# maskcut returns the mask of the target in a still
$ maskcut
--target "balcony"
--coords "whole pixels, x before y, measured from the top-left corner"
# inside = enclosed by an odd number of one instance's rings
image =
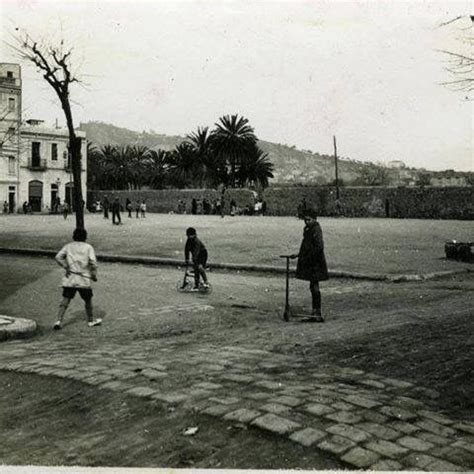
[[[19,79],[18,79],[14,77],[0,76],[0,84],[4,86],[20,87],[19,86]]]
[[[47,169],[47,161],[46,159],[30,158],[28,162],[28,168],[32,171],[43,171]]]

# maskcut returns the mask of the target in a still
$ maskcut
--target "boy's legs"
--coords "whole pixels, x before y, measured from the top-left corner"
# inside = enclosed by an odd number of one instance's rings
[[[79,290],[80,295],[83,300],[85,304],[85,308],[89,327],[101,324],[102,320],[100,318],[95,320],[93,316],[92,295],[93,297],[92,289],[88,288],[84,288]]]
[[[207,274],[206,274],[204,266],[201,264],[199,264],[198,267],[198,272],[201,277],[202,275],[202,277],[204,284],[208,284]],[[198,278],[199,280],[199,277]]]
[[[194,288],[199,288],[200,273],[199,266],[201,266],[197,263],[194,263],[193,265],[194,277]]]
[[[310,289],[312,297],[312,315],[322,320],[321,303],[321,295],[319,286],[319,282],[317,280],[313,280],[311,281],[310,282]]]
[[[57,320],[54,326],[54,329],[60,329],[61,327],[64,315],[68,307],[71,300],[71,298],[63,296],[63,298],[59,306],[59,308],[57,316]]]

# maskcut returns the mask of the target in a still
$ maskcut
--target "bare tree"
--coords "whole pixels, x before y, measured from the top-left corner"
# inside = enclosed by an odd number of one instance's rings
[[[23,37],[16,37],[17,45],[10,45],[22,59],[32,62],[39,70],[48,84],[53,88],[57,95],[65,115],[69,136],[69,151],[71,158],[71,165],[74,185],[73,204],[75,211],[77,228],[84,228],[84,202],[82,193],[81,178],[81,138],[76,136],[70,102],[70,85],[79,81],[72,71],[71,58],[72,50],[65,47],[64,40],[61,40],[57,47],[34,41],[28,34]]]
[[[474,90],[474,56],[472,52],[474,45],[474,16],[459,16],[439,25],[439,27],[445,27],[449,25],[456,24],[460,33],[458,40],[459,48],[457,51],[445,50],[439,50],[447,57],[447,70],[452,76],[452,80],[441,83],[458,91],[463,91],[469,93]]]

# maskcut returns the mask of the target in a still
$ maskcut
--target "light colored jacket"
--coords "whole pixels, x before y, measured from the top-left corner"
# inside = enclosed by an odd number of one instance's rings
[[[62,287],[87,288],[91,287],[91,278],[96,275],[97,267],[97,261],[94,249],[91,245],[85,242],[80,242],[74,241],[65,245],[58,253],[55,258],[58,264],[65,268],[68,274],[62,279]]]

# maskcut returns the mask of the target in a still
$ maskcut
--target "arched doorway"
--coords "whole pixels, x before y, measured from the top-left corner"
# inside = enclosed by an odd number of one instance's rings
[[[69,182],[65,184],[65,199],[64,199],[69,205],[69,207],[72,211],[73,207],[73,200],[74,186],[73,182]]]
[[[59,190],[58,188],[58,184],[52,182],[51,187],[51,197],[50,204],[51,212],[56,213],[57,213],[58,207],[58,194]]]
[[[42,208],[43,188],[43,183],[37,180],[29,181],[29,203],[33,212],[40,212]]]

